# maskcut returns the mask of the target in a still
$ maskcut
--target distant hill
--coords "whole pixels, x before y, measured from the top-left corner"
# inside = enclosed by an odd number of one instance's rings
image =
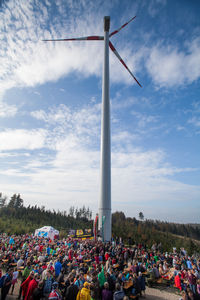
[[[200,230],[200,224],[194,223],[189,223],[186,225],[188,225],[195,228],[199,228]]]
[[[86,229],[93,228],[92,211],[84,206],[81,208],[70,207],[68,213],[65,211],[46,210],[44,206],[40,207],[36,206],[32,206],[24,207],[20,194],[14,194],[8,202],[6,198],[0,193],[0,232],[5,232],[9,234],[18,234],[33,233],[36,228],[47,225],[51,225],[60,231],[60,237],[66,237],[70,229]],[[143,243],[148,245],[149,248],[154,244],[160,244],[160,247],[165,251],[172,251],[172,247],[179,249],[183,247],[187,250],[189,254],[196,252],[200,253],[200,224],[180,224],[165,222],[156,220],[146,220],[140,221],[135,218],[126,217],[123,212],[116,212],[112,214],[112,234],[114,238],[119,237],[123,239],[125,244]],[[142,212],[140,217],[143,217]]]
[[[177,249],[184,248],[188,251],[189,254],[196,252],[200,253],[200,226],[191,226],[188,224],[180,224],[158,221],[150,220],[140,221],[134,218],[126,218],[123,212],[117,212],[112,214],[112,231],[114,236],[120,236],[124,238],[126,242],[132,238],[132,243],[145,243],[150,247],[154,244],[161,244],[163,250],[168,251],[172,251],[173,246],[177,248]]]

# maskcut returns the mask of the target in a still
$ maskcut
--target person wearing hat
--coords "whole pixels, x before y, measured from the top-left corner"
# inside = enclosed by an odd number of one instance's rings
[[[61,300],[62,298],[62,297],[59,292],[58,287],[58,282],[53,282],[52,286],[52,290],[50,294],[49,295],[48,299],[51,300]]]
[[[86,281],[85,283],[84,281],[83,288],[79,292],[77,296],[76,300],[91,300],[90,289],[90,284]]]

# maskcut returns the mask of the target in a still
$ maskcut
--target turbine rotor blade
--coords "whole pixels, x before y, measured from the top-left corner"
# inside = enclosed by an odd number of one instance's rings
[[[110,37],[117,33],[132,21],[137,17],[135,15],[134,17],[130,19],[127,23],[123,24],[120,28],[116,30],[111,33],[110,33],[109,37]]]
[[[109,46],[110,48],[114,53],[123,65],[134,79],[141,88],[142,86],[138,81],[134,75],[132,73],[123,60],[113,45],[109,40]]]
[[[86,37],[73,38],[65,39],[54,39],[42,40],[45,41],[75,41],[90,40],[102,40],[105,38],[102,36],[88,36]]]

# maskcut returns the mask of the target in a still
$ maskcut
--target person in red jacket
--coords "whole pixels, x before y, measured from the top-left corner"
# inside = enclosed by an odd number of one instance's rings
[[[25,300],[32,300],[33,293],[36,288],[37,288],[39,280],[40,280],[40,276],[37,272],[34,276],[34,277],[29,283],[26,295],[25,296]]]
[[[181,281],[180,274],[178,274],[176,275],[174,281],[175,279],[175,286],[181,291],[182,290]]]
[[[34,271],[31,271],[28,277],[25,281],[22,282],[21,287],[22,291],[22,295],[23,299],[24,299],[27,292],[30,281],[34,278]],[[20,299],[19,296],[18,299]]]
[[[105,260],[107,261],[109,257],[109,253],[107,251],[105,254]]]
[[[95,261],[98,266],[99,263],[99,255],[97,254],[95,254]]]

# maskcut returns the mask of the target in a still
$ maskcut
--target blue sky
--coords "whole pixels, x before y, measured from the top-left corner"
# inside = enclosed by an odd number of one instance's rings
[[[15,193],[21,193],[25,205],[37,205],[52,209],[68,210],[71,205],[80,207],[84,204],[90,207],[95,215],[97,211],[99,198],[100,158],[101,96],[103,49],[103,41],[44,43],[43,39],[67,38],[91,35],[103,35],[103,17],[107,15],[111,17],[110,32],[116,29],[136,15],[136,19],[110,39],[121,56],[144,88],[140,89],[114,55],[110,51],[110,83],[112,150],[112,211],[123,211],[127,216],[136,217],[141,210],[146,218],[178,222],[199,222],[200,202],[200,56],[200,2],[195,0],[187,1],[148,0],[124,1],[117,0],[109,1],[69,0],[1,1],[0,12],[1,44],[0,51],[0,191],[9,198]]]

